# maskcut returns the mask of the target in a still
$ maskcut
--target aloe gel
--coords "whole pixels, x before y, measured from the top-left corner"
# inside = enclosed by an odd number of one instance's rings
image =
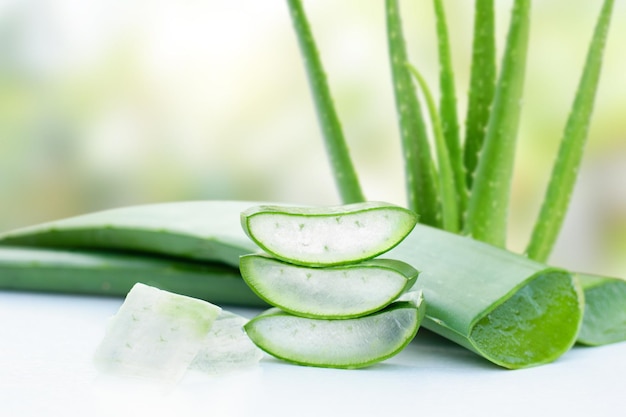
[[[332,207],[295,207],[264,205],[249,208],[241,214],[241,224],[244,231],[259,247],[276,258],[292,263],[308,266],[327,266],[353,263],[372,258],[385,252],[398,244],[413,228],[417,221],[417,215],[408,209],[382,202],[365,202]]]
[[[170,381],[175,381],[181,378],[200,350],[214,322],[221,312],[221,308],[212,304],[192,298],[164,291],[142,284],[136,284],[131,290],[116,315],[111,318],[106,330],[106,334],[98,347],[94,356],[94,363],[100,371],[108,373]]]
[[[241,275],[252,290],[269,304],[296,315],[314,318],[347,318],[365,315],[383,308],[392,302],[413,285],[419,272],[404,262],[388,259],[377,259],[346,265],[322,268],[306,267],[290,264],[265,255],[243,255],[240,260]]]
[[[409,300],[395,302],[384,309],[366,316],[343,320],[329,320],[300,317],[287,313],[277,308],[273,308],[252,319],[245,327],[247,333],[254,343],[269,354],[283,360],[300,365],[337,368],[359,368],[371,365],[389,358],[401,351],[414,337],[417,332],[425,311],[425,305],[420,292]]]

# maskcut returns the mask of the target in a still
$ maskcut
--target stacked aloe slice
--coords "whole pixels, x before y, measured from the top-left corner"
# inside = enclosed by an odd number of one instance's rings
[[[250,321],[245,327],[249,336],[257,346],[274,356],[287,361],[304,365],[343,368],[357,368],[373,364],[396,354],[413,339],[424,315],[425,308],[421,293],[409,291],[417,279],[418,271],[408,264],[399,260],[376,258],[401,242],[415,226],[417,220],[414,212],[388,203],[368,202],[337,207],[303,208],[271,206],[257,206],[244,211],[241,216],[242,227],[248,236],[267,253],[245,255],[240,258],[240,270],[245,281],[258,296],[274,307]]]

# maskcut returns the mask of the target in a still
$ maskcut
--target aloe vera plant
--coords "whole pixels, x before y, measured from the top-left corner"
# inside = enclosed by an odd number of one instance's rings
[[[434,163],[426,138],[425,125],[414,87],[410,79],[410,68],[397,1],[387,0],[386,8],[389,55],[405,162],[409,207],[422,215],[420,222],[454,231],[451,226],[451,189],[455,189],[462,232],[474,239],[502,247],[506,244],[507,217],[517,133],[521,107],[530,24],[531,0],[518,0],[514,2],[500,73],[496,73],[495,48],[494,1],[476,0],[473,52],[466,135],[462,148],[464,156],[467,189],[450,186],[450,176],[458,180],[460,171],[455,128],[454,89],[444,8],[441,1],[434,0],[440,58],[441,106],[438,113],[434,109],[434,101],[425,81],[417,71],[413,72],[426,98],[437,147],[445,143],[446,150],[438,150],[438,164]],[[423,290],[430,305],[426,325],[497,363],[509,367],[521,367],[553,360],[570,347],[582,319],[582,291],[570,275],[562,271],[531,274],[508,281],[498,273],[491,278],[507,288],[507,301],[498,297],[491,298],[479,313],[467,299],[471,284],[456,281],[455,276],[465,276],[471,266],[457,260],[472,253],[454,257],[441,246],[441,255],[452,265],[458,266],[461,272],[443,268],[423,257],[430,247],[408,238],[415,246],[407,248],[408,242],[402,245],[404,260],[423,270],[427,278],[416,284]],[[613,1],[605,0],[591,45],[588,58],[543,208],[527,253],[532,258],[545,262],[560,227],[580,160],[596,89]],[[567,333],[560,342],[549,341],[559,347],[548,354],[540,348],[529,356],[508,344],[497,322],[514,324],[505,314],[520,313],[514,306],[526,298],[539,299],[547,306],[535,320],[546,325],[547,334],[558,327],[559,319],[567,322]],[[502,254],[487,252],[484,264],[485,271],[499,264]],[[470,251],[474,242],[467,239],[448,242],[452,254],[460,247]],[[547,298],[533,288],[555,284]],[[499,342],[478,343],[473,338],[480,333]],[[525,262],[522,256],[507,260],[517,267]],[[476,323],[488,324],[493,319],[494,323],[477,332]],[[497,355],[485,346],[499,344]],[[435,179],[437,170],[440,178],[448,178],[437,185]],[[521,344],[534,344],[533,336]],[[531,263],[536,270],[548,267]],[[561,279],[544,279],[553,274]],[[436,277],[429,281],[429,273],[435,273]],[[459,328],[448,323],[462,323]],[[463,203],[468,192],[467,208]],[[492,308],[491,313],[478,317]],[[441,235],[434,240],[446,240]],[[444,134],[443,120],[447,128]]]

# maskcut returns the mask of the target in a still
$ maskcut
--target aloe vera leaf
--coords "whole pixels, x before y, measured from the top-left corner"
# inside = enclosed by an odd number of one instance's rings
[[[382,309],[390,304],[413,285],[419,272],[404,262],[387,259],[378,259],[340,266],[323,268],[305,267],[291,264],[263,255],[246,255],[241,257],[240,270],[243,278],[255,293],[269,304],[289,313],[303,317],[332,319],[337,318],[343,319],[366,315]]]
[[[465,182],[465,169],[462,157],[461,146],[457,109],[456,91],[448,31],[445,9],[442,0],[434,0],[434,4],[437,27],[438,49],[440,68],[439,78],[441,91],[439,112],[441,124],[441,128],[448,152],[455,183],[458,202],[458,213],[464,213],[467,202],[468,194]]]
[[[547,266],[510,252],[472,239],[417,224],[411,235],[384,256],[407,262],[422,272],[413,289],[423,291],[428,307],[422,326],[467,348],[499,366],[512,369],[534,366],[554,361],[575,343],[583,315],[583,295],[576,279],[568,272]]]
[[[414,300],[395,302],[382,310],[363,317],[341,320],[314,319],[295,316],[275,308],[271,309],[252,319],[245,327],[247,333],[254,343],[269,354],[283,360],[297,364],[311,366],[337,368],[362,368],[387,359],[401,351],[416,335],[425,310],[425,304],[420,293]]]
[[[582,325],[578,337],[578,343],[592,346],[596,346],[619,342],[626,340],[626,280],[618,278],[586,274],[577,274],[585,295],[585,308]]]
[[[59,220],[32,226],[0,234],[0,245],[108,249],[144,252],[201,260],[222,262],[238,268],[239,256],[259,250],[239,229],[239,213],[255,203],[232,201],[196,201],[134,206],[102,211]]]
[[[211,374],[222,374],[256,366],[263,357],[263,353],[248,337],[243,327],[249,320],[241,316],[228,311],[222,310],[212,326],[197,354],[188,368]]]
[[[441,121],[437,113],[436,106],[434,100],[426,82],[420,73],[413,66],[408,67],[417,80],[422,90],[430,114],[435,141],[437,158],[439,170],[439,178],[441,197],[442,225],[444,230],[457,233],[460,228],[460,201],[461,197],[456,186],[455,175],[448,146],[444,134]]]
[[[260,299],[252,292],[241,278],[237,269],[223,264],[192,262],[162,258],[115,253],[72,251],[62,249],[11,247],[0,247],[0,290],[42,291],[57,293],[90,294],[117,296],[125,296],[136,282],[140,282],[180,294],[209,301],[216,304],[227,304],[266,307],[266,303]]]
[[[319,122],[325,141],[327,151],[334,176],[343,203],[352,203],[365,201],[357,175],[350,157],[348,148],[331,95],[326,76],[305,12],[300,0],[287,0],[288,4],[306,70],[318,117]]]
[[[541,209],[534,227],[526,252],[529,257],[542,262],[548,259],[562,226],[576,180],[583,155],[586,142],[602,65],[603,54],[612,14],[613,0],[606,0],[600,13],[589,49],[585,65],[575,98],[566,126]]]
[[[530,14],[530,0],[516,0],[513,7],[501,73],[496,87],[496,91],[482,150],[469,200],[465,232],[474,238],[497,246],[504,247],[506,243],[506,228],[517,132],[521,107],[529,32]]]
[[[330,207],[292,207],[272,205],[253,206],[241,213],[241,225],[246,234],[261,248],[276,258],[292,263],[307,266],[326,266],[353,263],[372,258],[388,250],[399,243],[413,228],[418,220],[415,213],[402,207],[382,202],[366,202]]]
[[[211,327],[222,309],[210,303],[193,298],[161,290],[139,283],[132,287],[119,310],[108,323],[105,335],[94,354],[94,364],[102,372],[167,380],[175,382],[182,377],[200,350]]]
[[[478,162],[478,157],[483,145],[491,108],[494,99],[496,80],[496,53],[494,0],[475,0],[475,7],[474,24],[470,83],[468,97],[468,105],[465,124],[465,138],[463,151],[466,174],[466,184],[469,191],[472,187],[473,179]]]
[[[386,0],[386,7],[388,44],[395,100],[402,143],[408,202],[408,207],[420,215],[420,222],[428,225],[437,226],[441,224],[439,203],[433,162],[425,124],[410,72],[406,65],[408,62],[406,48],[398,6],[397,0]]]

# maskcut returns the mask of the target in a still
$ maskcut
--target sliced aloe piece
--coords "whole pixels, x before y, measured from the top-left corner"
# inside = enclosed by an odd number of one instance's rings
[[[254,343],[272,356],[301,365],[337,368],[360,368],[382,361],[398,353],[414,338],[424,314],[425,306],[420,292],[413,300],[394,302],[383,310],[364,317],[342,320],[313,319],[295,316],[276,308],[268,310],[250,321],[245,327],[247,333]]]
[[[608,344],[626,340],[626,280],[617,278],[585,274],[578,274],[577,276],[583,288],[585,296],[585,310],[581,329],[577,341],[582,344],[594,346]]]
[[[540,365],[557,359],[575,343],[583,315],[583,293],[575,278],[569,272],[549,267],[521,256],[472,239],[418,224],[413,232],[399,245],[385,256],[410,263],[421,271],[414,288],[423,292],[429,306],[423,326],[452,340],[498,365],[512,369]]]
[[[39,291],[85,294],[100,294],[118,296],[125,296],[136,282],[141,282],[177,293],[191,296],[219,304],[233,304],[253,306],[268,306],[253,293],[241,278],[237,269],[221,264],[193,262],[127,254],[77,251],[60,249],[38,248],[0,247],[0,289]]]
[[[222,310],[213,324],[198,353],[189,368],[212,374],[220,374],[256,366],[263,357],[263,353],[248,337],[243,327],[249,320],[241,316],[228,311]]]
[[[361,316],[380,310],[392,302],[413,285],[419,272],[405,262],[387,259],[375,259],[353,264],[323,268],[305,267],[291,264],[263,255],[247,255],[240,258],[240,269],[243,278],[256,294],[270,304],[292,314],[314,318],[347,318]]]
[[[231,201],[197,201],[135,206],[102,211],[36,225],[0,234],[0,245],[62,247],[127,250],[145,252],[202,260],[219,261],[237,267],[240,255],[256,251],[256,247],[239,229],[239,213],[256,203]]]
[[[102,372],[172,381],[180,379],[200,350],[213,323],[217,318],[221,310],[218,306],[196,299],[172,293],[141,284],[136,284],[131,290],[116,315],[112,317],[107,327],[105,336],[95,352],[94,361],[97,368]]]
[[[399,243],[413,228],[417,221],[417,214],[407,209],[384,202],[366,202],[330,207],[290,207],[270,205],[253,206],[241,214],[241,223],[244,231],[254,242],[267,252],[278,258],[291,263],[309,266],[326,266],[353,263],[372,258],[387,251]]]

